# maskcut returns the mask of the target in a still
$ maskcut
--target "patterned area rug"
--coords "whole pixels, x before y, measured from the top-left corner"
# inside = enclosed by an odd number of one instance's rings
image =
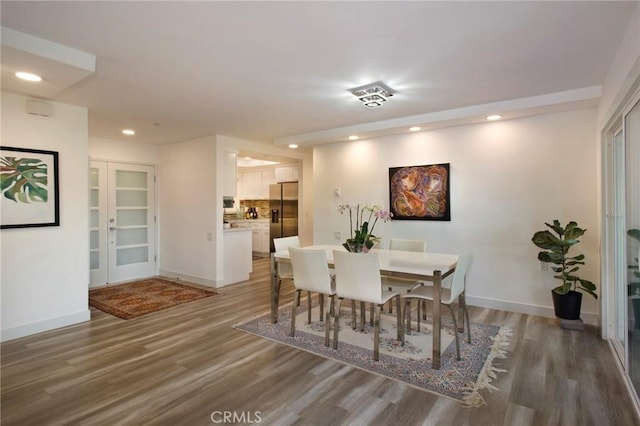
[[[105,312],[125,319],[129,319],[165,309],[170,307],[215,295],[215,292],[168,281],[163,279],[154,278],[136,282],[97,289],[89,291],[89,305]]]
[[[506,350],[511,332],[508,328],[491,325],[471,323],[472,344],[468,343],[463,335],[459,333],[461,360],[457,362],[453,327],[451,319],[447,317],[442,318],[442,343],[441,370],[431,369],[431,322],[421,321],[421,331],[416,331],[415,310],[411,335],[407,335],[404,348],[396,339],[396,315],[385,313],[381,319],[380,350],[380,361],[373,361],[373,328],[367,323],[364,332],[351,330],[351,304],[342,303],[338,351],[324,346],[324,324],[318,320],[319,310],[315,305],[312,309],[312,323],[308,325],[306,303],[301,303],[296,316],[296,333],[294,338],[289,336],[291,320],[291,304],[279,309],[279,323],[272,324],[267,314],[234,326],[238,329],[281,343],[348,364],[357,368],[400,381],[417,388],[446,396],[470,406],[480,406],[486,403],[479,391],[496,389],[491,383],[497,373],[505,371],[493,365],[497,359],[506,358]]]

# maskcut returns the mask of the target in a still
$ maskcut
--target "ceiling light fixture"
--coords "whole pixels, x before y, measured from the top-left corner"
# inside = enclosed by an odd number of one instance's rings
[[[38,82],[42,81],[42,77],[38,75],[32,73],[19,71],[21,72],[15,72],[15,76],[20,79],[32,82]]]
[[[121,131],[123,132],[122,133],[129,136],[135,135],[135,131],[131,129],[125,129]]]
[[[354,88],[348,90],[362,102],[365,107],[372,108],[379,107],[397,92],[392,89],[382,82],[376,82]]]
[[[486,117],[487,120],[492,121],[498,120],[503,117],[502,116],[502,115],[497,114],[493,114]]]
[[[294,149],[298,148],[298,145],[296,144],[289,144],[288,147],[292,149]]]
[[[355,135],[352,135],[347,138],[350,140],[355,140],[359,139],[359,136]]]
[[[417,126],[414,126],[409,128],[409,131],[415,132],[421,130],[421,127]]]

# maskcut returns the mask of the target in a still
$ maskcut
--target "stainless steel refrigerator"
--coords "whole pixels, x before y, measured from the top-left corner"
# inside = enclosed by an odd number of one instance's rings
[[[271,218],[270,221],[270,252],[274,251],[273,239],[278,238],[298,235],[298,182],[285,182],[276,184],[269,185],[269,206]]]

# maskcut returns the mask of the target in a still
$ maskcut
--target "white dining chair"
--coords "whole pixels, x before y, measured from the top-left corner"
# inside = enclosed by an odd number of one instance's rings
[[[464,254],[459,257],[453,277],[449,288],[443,287],[441,290],[441,304],[449,308],[453,322],[457,355],[457,360],[460,360],[460,350],[458,336],[458,328],[455,313],[452,305],[458,300],[463,310],[462,325],[462,331],[464,334],[464,325],[466,317],[468,336],[468,342],[471,343],[470,325],[468,312],[465,299],[466,281],[466,274],[470,261],[470,255]],[[429,301],[433,303],[433,286],[417,286],[407,294],[401,295],[405,302],[405,312],[406,324],[404,329],[406,334],[410,334],[411,330],[411,301],[415,299],[419,302],[425,301]],[[420,314],[418,311],[417,320],[417,330],[420,331]]]
[[[328,263],[326,257],[326,252],[323,250],[314,250],[289,247],[290,258],[293,271],[295,292],[292,311],[290,336],[295,337],[295,325],[296,313],[300,298],[300,294],[303,290],[309,293],[318,293],[319,297],[319,320],[324,321],[325,333],[325,346],[329,347],[330,316],[333,314],[336,294],[335,285],[333,278],[329,273]],[[324,295],[329,296],[331,302],[329,310],[324,318]],[[309,300],[308,313],[308,323],[312,323],[311,313],[312,309],[311,300]]]
[[[276,287],[276,305],[278,307],[280,291],[282,280],[288,279],[292,280],[294,277],[291,264],[286,262],[278,262],[276,265],[277,282]],[[287,251],[289,247],[300,248],[299,236],[291,236],[289,237],[275,238],[273,239],[275,251],[278,252]],[[308,295],[309,301],[310,303],[310,295]]]
[[[386,291],[382,288],[378,256],[374,253],[353,253],[333,250],[334,259],[336,294],[338,299],[336,303],[334,317],[334,329],[333,348],[338,349],[338,343],[340,308],[342,300],[347,299],[361,302],[361,319],[364,312],[362,303],[370,303],[375,305],[374,334],[374,353],[373,357],[375,361],[379,361],[379,341],[381,309],[385,303],[395,298],[398,310],[397,317],[397,340],[403,340],[400,298],[399,293]],[[355,315],[352,309],[352,319],[355,324]]]
[[[385,289],[403,294],[409,291],[417,285],[421,284],[422,282],[411,279],[396,277],[391,274],[382,275],[382,284]],[[423,240],[395,239],[390,239],[389,250],[392,250],[418,252],[427,252],[427,242]],[[392,303],[389,306],[389,312],[392,313]]]

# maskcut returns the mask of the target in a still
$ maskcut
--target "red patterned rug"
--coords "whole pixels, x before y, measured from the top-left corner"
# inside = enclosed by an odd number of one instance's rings
[[[97,289],[89,291],[89,305],[105,312],[124,319],[129,319],[165,309],[170,307],[215,295],[215,292],[172,282],[162,279],[154,278],[136,282]]]

